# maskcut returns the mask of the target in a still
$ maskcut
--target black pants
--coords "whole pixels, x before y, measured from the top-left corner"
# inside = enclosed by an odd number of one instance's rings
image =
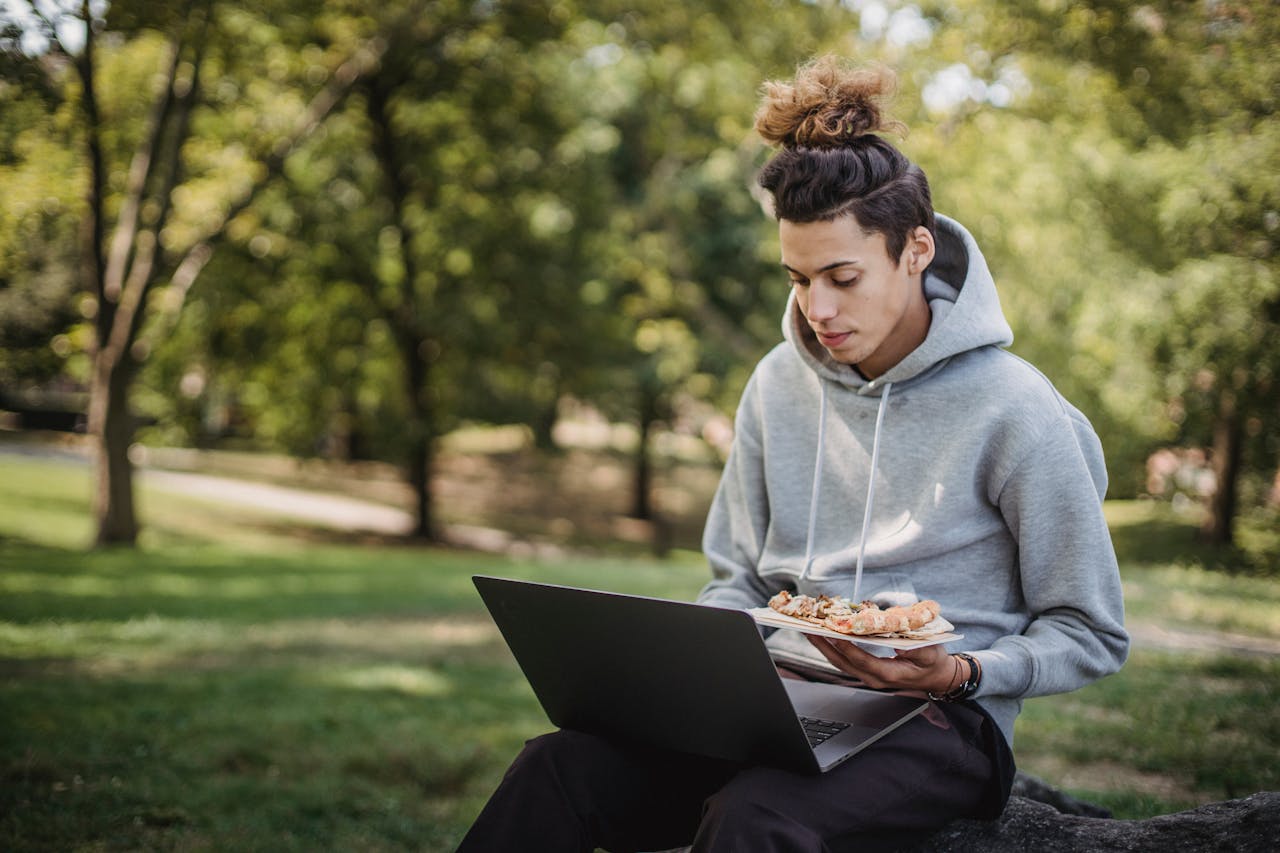
[[[1013,774],[1012,758],[1002,736],[987,717],[974,705],[937,703],[863,752],[823,775],[807,775],[651,749],[566,730],[529,740],[464,839],[458,853],[500,853],[504,851],[590,851],[599,847],[613,852],[659,850],[692,844],[694,851],[797,851],[887,850],[918,840],[960,816],[995,817],[1004,808]]]

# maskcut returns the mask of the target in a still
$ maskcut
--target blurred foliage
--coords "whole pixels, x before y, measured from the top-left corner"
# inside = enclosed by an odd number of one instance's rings
[[[32,59],[13,48],[11,32],[0,30],[0,200],[0,308],[0,387],[17,387],[29,383],[48,383],[56,380],[76,347],[69,332],[79,318],[80,296],[75,272],[77,263],[77,215],[83,171],[74,143],[75,107],[51,87]]]
[[[1014,29],[990,17],[991,27],[980,34],[993,52],[1022,57],[1033,87],[1022,110],[1050,122],[1069,116],[1090,146],[1078,152],[1083,169],[1079,193],[1099,200],[1098,217],[1108,236],[1108,250],[1119,254],[1122,286],[1109,298],[1090,295],[1091,307],[1077,331],[1123,343],[1108,361],[1123,381],[1109,381],[1102,402],[1131,429],[1130,443],[1140,447],[1143,440],[1213,447],[1219,491],[1265,498],[1280,459],[1280,275],[1274,247],[1280,227],[1280,134],[1274,118],[1280,95],[1280,65],[1274,56],[1280,28],[1274,1],[1224,3],[1016,2],[1005,4],[1021,23]],[[1230,517],[1221,535],[1230,542]]]
[[[660,419],[694,433],[714,411],[730,412],[754,361],[776,342],[785,286],[776,269],[776,234],[751,186],[766,153],[749,130],[759,84],[824,49],[892,64],[901,74],[895,113],[914,129],[902,146],[930,175],[938,209],[968,225],[986,251],[1016,336],[1014,351],[1034,362],[1096,423],[1109,455],[1114,495],[1141,493],[1149,454],[1165,444],[1211,445],[1228,394],[1242,429],[1240,493],[1251,513],[1264,505],[1280,454],[1280,292],[1273,248],[1280,222],[1280,135],[1275,122],[1277,17],[1273,1],[1111,3],[1100,0],[772,0],[665,2],[393,0],[374,8],[347,0],[273,0],[265,4],[214,3],[201,86],[165,246],[179,253],[258,171],[327,73],[362,40],[382,32],[389,46],[382,63],[287,161],[282,172],[229,227],[185,301],[156,290],[133,406],[154,421],[148,440],[188,444],[232,443],[309,454],[408,460],[411,447],[467,421],[527,423],[545,445],[565,395],[644,425]],[[88,323],[96,309],[75,284],[85,165],[75,110],[78,87],[64,60],[39,48],[12,0],[0,12],[0,385],[87,382]],[[181,16],[175,4],[109,3],[98,43],[112,206],[118,204],[147,101],[164,64],[163,32]]]

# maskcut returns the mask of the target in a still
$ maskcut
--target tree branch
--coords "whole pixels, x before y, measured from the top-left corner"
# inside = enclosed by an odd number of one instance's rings
[[[169,316],[164,326],[166,330],[175,325],[189,291],[212,256],[214,243],[224,236],[230,223],[253,203],[259,193],[280,174],[289,155],[316,130],[328,115],[341,104],[359,80],[378,66],[387,50],[387,41],[379,36],[369,40],[335,70],[327,85],[315,95],[289,136],[279,144],[265,160],[259,177],[232,202],[222,216],[180,259],[170,280],[170,292],[166,307]]]
[[[135,250],[135,242],[139,226],[139,220],[147,185],[152,174],[157,152],[173,107],[175,83],[181,63],[182,39],[180,34],[174,36],[171,46],[171,57],[164,87],[152,106],[145,131],[132,158],[124,195],[108,254],[104,279],[104,296],[113,301],[119,301]]]
[[[186,91],[178,95],[176,91],[176,79],[171,80],[170,100],[176,95],[176,109],[163,151],[162,172],[156,195],[159,201],[159,209],[155,221],[147,229],[148,240],[138,242],[140,251],[125,285],[126,293],[135,294],[138,306],[143,305],[160,277],[155,274],[157,259],[163,252],[160,238],[172,208],[172,197],[182,171],[181,151],[189,133],[191,115],[198,97],[201,69],[205,52],[211,7],[207,0],[204,14],[198,24],[200,30],[195,40],[196,53],[192,61],[192,77]],[[124,345],[131,346],[140,331],[144,311],[134,310],[128,313],[129,325],[122,330]]]
[[[94,77],[94,60],[96,43],[88,0],[83,0],[82,13],[86,27],[85,44],[79,56],[73,58],[73,63],[82,86],[81,107],[85,117],[85,132],[89,166],[88,186],[86,192],[85,243],[82,253],[82,272],[85,288],[95,295],[98,307],[95,323],[95,349],[105,346],[114,318],[114,305],[109,305],[104,297],[104,253],[105,231],[104,223],[105,177],[101,119],[97,101]]]

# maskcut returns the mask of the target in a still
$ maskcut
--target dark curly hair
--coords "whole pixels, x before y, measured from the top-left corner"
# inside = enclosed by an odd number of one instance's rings
[[[767,82],[755,122],[756,130],[767,142],[782,146],[759,173],[758,184],[772,195],[776,217],[794,222],[828,221],[851,213],[864,230],[883,234],[890,257],[896,263],[904,250],[909,233],[921,224],[934,234],[935,223],[929,184],[924,172],[879,133],[886,131],[906,132],[905,124],[885,118],[880,103],[894,89],[894,73],[882,67],[850,68],[834,56],[824,56],[800,67],[793,82]]]

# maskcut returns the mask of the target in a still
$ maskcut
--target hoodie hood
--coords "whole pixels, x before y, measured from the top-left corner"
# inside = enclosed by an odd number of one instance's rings
[[[1003,314],[994,282],[984,257],[971,234],[957,222],[939,214],[936,218],[936,255],[923,277],[923,287],[933,316],[925,341],[904,359],[880,377],[869,381],[849,366],[836,361],[821,345],[799,309],[793,293],[788,300],[782,325],[784,337],[799,353],[803,361],[823,379],[854,389],[860,394],[874,394],[887,384],[907,382],[930,371],[955,355],[989,345],[1006,347],[1012,343],[1013,334]]]

